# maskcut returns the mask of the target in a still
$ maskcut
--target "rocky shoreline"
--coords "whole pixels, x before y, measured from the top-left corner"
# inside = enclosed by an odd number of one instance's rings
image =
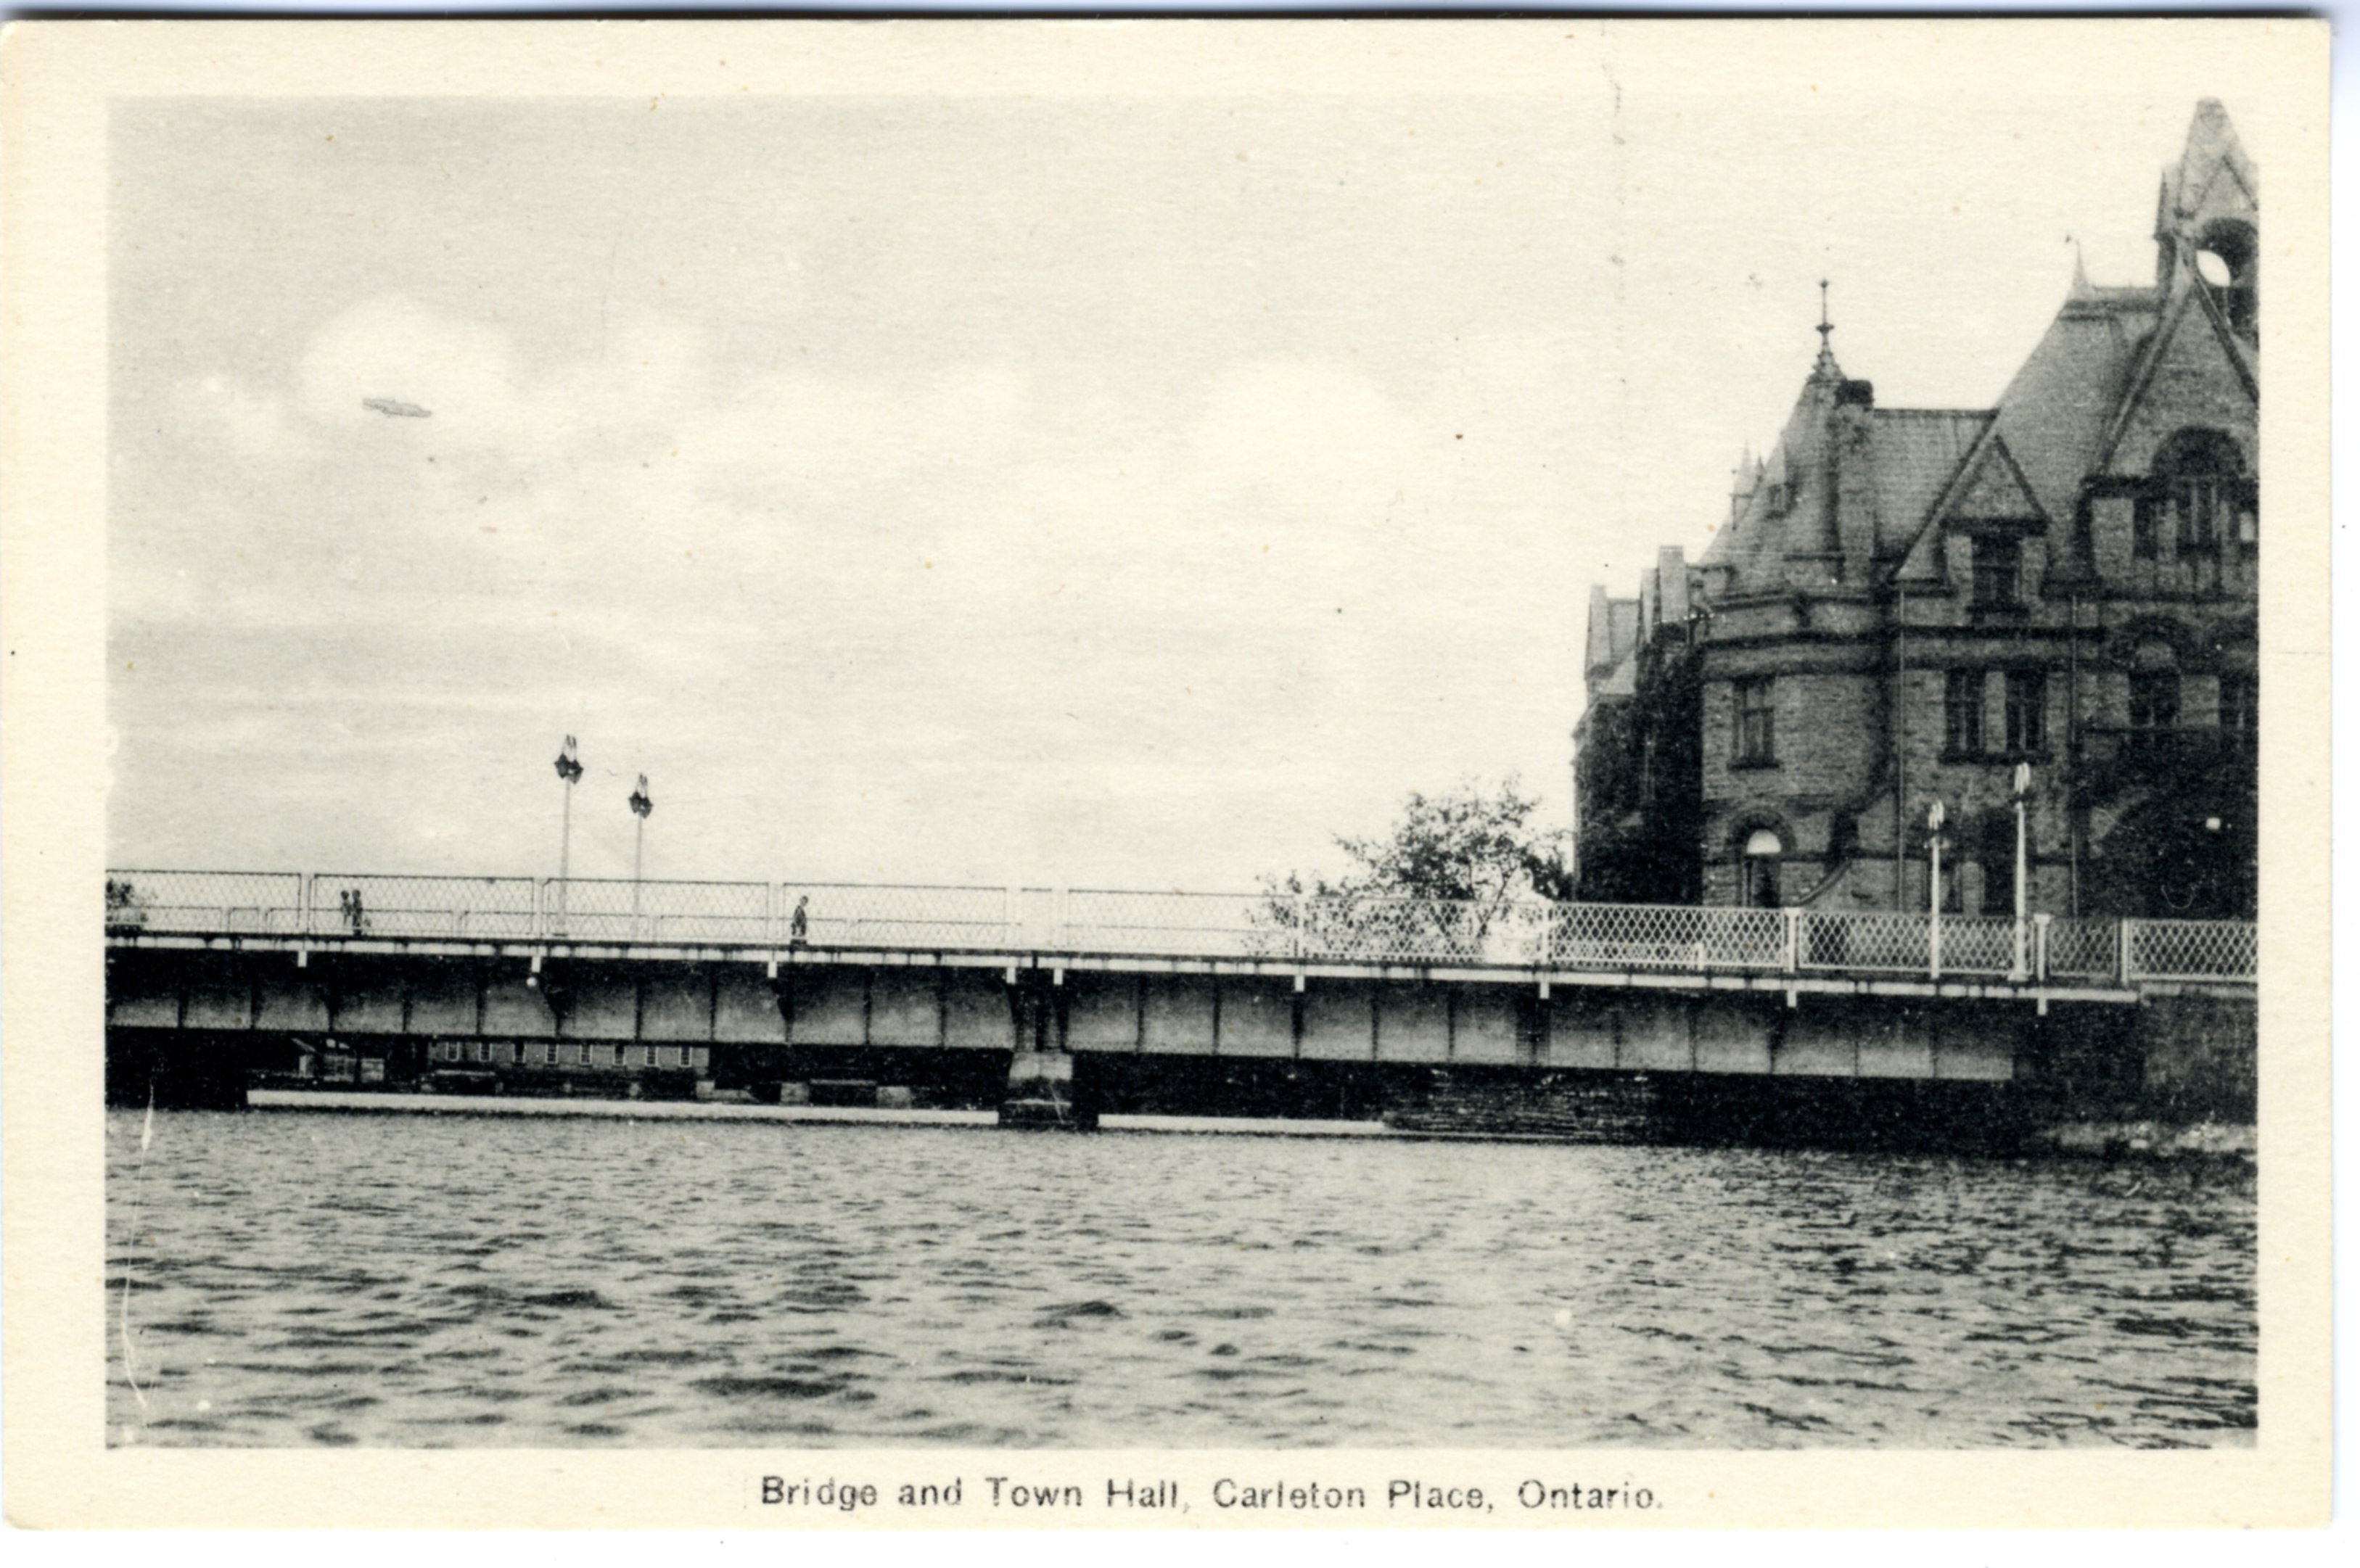
[[[2146,1120],[2125,1121],[2078,1121],[2040,1127],[2027,1136],[2027,1152],[2106,1159],[2158,1160],[2199,1159],[2254,1161],[2257,1151],[2256,1127],[2249,1122],[2204,1121],[2190,1124]]]

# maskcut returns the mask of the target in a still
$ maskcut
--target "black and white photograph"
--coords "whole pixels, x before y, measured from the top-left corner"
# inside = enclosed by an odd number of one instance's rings
[[[2325,1063],[2324,969],[2276,968],[2309,883],[2278,878],[2272,779],[2326,711],[2285,566],[2326,560],[2316,474],[2265,476],[2262,351],[2322,330],[2324,92],[2261,23],[2147,24],[2095,74],[2059,62],[2060,27],[1584,23],[1324,25],[661,27],[678,88],[431,86],[399,47],[325,73],[105,98],[93,508],[104,901],[60,947],[83,955],[97,1273],[68,1298],[109,1463],[157,1450],[747,1450],[814,1456],[733,1477],[751,1522],[970,1523],[1615,1523],[1703,1499],[1649,1454],[2213,1451],[2263,1460],[2325,1419],[2266,1398],[2263,1174],[2294,1155],[2261,1101]],[[1430,1451],[1638,1454],[1635,1469],[1420,1467]],[[1060,1453],[1245,1454],[1244,1463],[1059,1469]],[[866,1450],[945,1456],[869,1486]],[[1465,66],[1370,63],[1424,36]]]

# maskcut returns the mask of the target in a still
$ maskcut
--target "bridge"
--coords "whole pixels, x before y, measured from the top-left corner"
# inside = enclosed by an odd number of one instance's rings
[[[754,1085],[891,1083],[898,1073],[1007,1083],[1005,1118],[1067,1119],[1076,1081],[1153,1058],[1483,1071],[2016,1083],[2046,1059],[2052,1007],[2111,1039],[2154,1032],[2148,1015],[2222,1007],[2250,1018],[2259,945],[2251,923],[1500,901],[1492,904],[1379,896],[823,883],[646,881],[126,869],[106,874],[110,1061],[215,1060],[239,1068],[411,1080],[572,1092]]]

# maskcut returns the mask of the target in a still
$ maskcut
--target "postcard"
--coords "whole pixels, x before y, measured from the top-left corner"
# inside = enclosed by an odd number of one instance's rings
[[[2307,20],[18,24],[0,45],[5,292],[6,1506],[27,1525],[1339,1530],[2309,1524],[2329,1503],[2326,24]]]

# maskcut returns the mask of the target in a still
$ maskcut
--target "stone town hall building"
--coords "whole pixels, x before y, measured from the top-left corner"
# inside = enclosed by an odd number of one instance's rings
[[[1806,905],[1827,909],[1925,908],[1928,805],[1944,803],[1945,904],[1970,912],[2013,913],[2016,764],[2031,764],[2029,908],[2060,913],[2251,918],[2256,903],[2258,212],[2256,175],[2221,105],[2205,100],[2158,198],[2154,284],[2093,288],[2079,271],[2057,317],[1993,409],[1885,408],[1822,347],[1774,451],[1741,472],[1727,522],[1699,562],[1666,546],[1633,600],[1591,591],[1585,659],[1588,707],[1575,733],[1580,897],[1600,900]]]

